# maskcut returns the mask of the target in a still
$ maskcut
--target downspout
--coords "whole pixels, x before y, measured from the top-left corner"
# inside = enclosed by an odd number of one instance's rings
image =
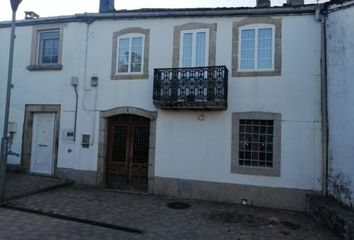
[[[77,120],[78,108],[78,92],[77,85],[73,85],[75,93],[76,100],[75,105],[75,112],[74,127],[74,134],[73,139],[75,143],[76,140],[77,124]]]
[[[327,85],[328,87],[327,70],[327,43],[326,20],[327,16],[325,12],[321,12],[323,5],[319,5],[316,11],[316,20],[321,23],[321,106],[322,128],[322,150],[323,168],[322,181],[323,189],[323,193],[326,197],[328,194],[328,185],[329,169],[328,146],[328,92]]]

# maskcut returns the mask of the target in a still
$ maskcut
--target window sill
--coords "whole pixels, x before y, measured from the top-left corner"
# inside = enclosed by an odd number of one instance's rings
[[[27,66],[27,70],[32,71],[58,71],[63,69],[63,65],[61,64],[58,64],[54,65],[46,65],[48,66],[42,65],[33,65]]]
[[[143,80],[148,79],[148,74],[123,74],[119,75],[111,75],[111,80]]]
[[[245,166],[241,166],[237,165],[236,169],[234,169],[233,168],[232,173],[246,175],[262,176],[275,177],[280,177],[280,169],[275,167],[271,168],[265,167],[257,167]]]
[[[261,71],[257,70],[251,71],[253,70],[247,71],[244,70],[242,71],[234,69],[233,69],[232,74],[233,77],[256,77],[265,76],[263,77],[272,76],[280,76],[281,74],[281,70],[279,69],[277,69],[269,71]]]

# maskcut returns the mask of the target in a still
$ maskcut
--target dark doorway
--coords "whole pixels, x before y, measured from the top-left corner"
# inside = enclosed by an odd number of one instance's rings
[[[134,115],[124,114],[110,118],[108,125],[108,148],[106,164],[107,164],[107,183],[106,181],[107,187],[128,190],[135,190],[148,191],[148,176],[149,138],[150,120],[146,118]]]

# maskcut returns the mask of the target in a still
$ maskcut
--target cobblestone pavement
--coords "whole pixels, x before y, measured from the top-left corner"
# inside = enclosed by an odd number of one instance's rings
[[[92,220],[124,227],[142,230],[144,234],[136,234],[113,230],[96,226],[60,220],[11,210],[0,209],[0,229],[6,229],[0,231],[0,239],[51,239],[47,236],[57,239],[152,239],[182,239],[205,240],[209,239],[258,240],[276,240],[280,239],[301,240],[315,240],[338,239],[326,229],[318,225],[310,218],[304,214],[286,211],[260,208],[246,207],[240,205],[191,200],[184,200],[184,202],[190,204],[190,208],[181,210],[171,209],[165,205],[178,199],[157,196],[107,191],[94,188],[71,186],[10,201],[11,205],[79,218]]]
[[[5,199],[11,199],[32,194],[38,192],[65,185],[72,183],[68,180],[49,177],[32,175],[28,174],[7,172],[6,178]]]
[[[3,240],[64,240],[71,239],[69,240],[98,239],[113,239],[117,240],[124,239],[134,239],[132,234],[125,233],[98,227],[93,227],[89,225],[70,222],[26,213],[10,210],[0,209],[0,239]]]

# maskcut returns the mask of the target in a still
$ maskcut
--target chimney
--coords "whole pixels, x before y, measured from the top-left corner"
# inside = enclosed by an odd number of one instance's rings
[[[270,4],[270,0],[257,0],[256,7],[263,8],[265,8],[270,7],[271,3]]]
[[[287,4],[285,5],[292,6],[299,6],[304,5],[304,0],[287,0]]]
[[[114,0],[100,0],[99,13],[108,13],[113,12],[115,11],[114,6]]]
[[[25,11],[25,20],[34,19],[38,19],[40,16],[34,12],[32,11]]]

